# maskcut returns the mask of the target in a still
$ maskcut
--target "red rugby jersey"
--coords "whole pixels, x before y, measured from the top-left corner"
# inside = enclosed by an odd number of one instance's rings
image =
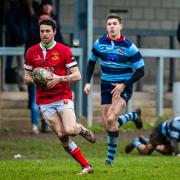
[[[77,63],[74,58],[71,51],[68,47],[54,41],[50,47],[46,48],[40,43],[33,46],[29,48],[25,56],[25,70],[32,71],[33,71],[34,68],[38,67],[42,67],[57,75],[61,76],[69,74],[68,73],[68,68],[70,68],[76,65],[77,65]],[[72,93],[70,89],[69,84],[68,82],[63,82],[56,85],[52,88],[47,90],[43,90],[36,88],[36,100],[37,104],[46,104],[58,101],[58,100],[67,99],[72,99]]]

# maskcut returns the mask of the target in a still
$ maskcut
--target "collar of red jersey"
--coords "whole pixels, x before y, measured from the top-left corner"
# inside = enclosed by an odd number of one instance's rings
[[[56,41],[52,41],[49,45],[46,45],[41,42],[40,41],[40,46],[43,50],[47,50],[51,49],[56,45]]]
[[[111,37],[107,35],[107,38],[111,41],[121,41],[125,40],[125,36],[123,35],[120,36],[122,37],[115,39],[114,39]]]

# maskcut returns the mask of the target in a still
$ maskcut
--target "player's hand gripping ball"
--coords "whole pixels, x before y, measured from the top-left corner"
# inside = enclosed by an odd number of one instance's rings
[[[53,75],[47,70],[43,68],[39,67],[37,68],[35,68],[32,73],[32,77],[35,84],[36,84],[37,88],[42,89],[48,89],[47,86],[47,82],[48,82],[47,78],[51,78]]]

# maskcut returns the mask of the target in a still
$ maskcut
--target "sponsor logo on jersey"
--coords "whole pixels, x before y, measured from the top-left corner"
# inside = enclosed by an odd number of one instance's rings
[[[67,99],[63,100],[64,105],[67,105],[69,103]]]
[[[102,51],[111,50],[111,47],[105,46],[101,46],[103,47],[100,47],[99,51]]]
[[[35,57],[35,60],[39,61],[37,60],[42,60],[44,58],[41,58],[39,54]]]
[[[107,61],[117,62],[118,60],[118,55],[114,54],[109,54],[107,57]]]
[[[125,54],[125,50],[121,48],[120,48],[119,52],[121,53],[119,54]]]
[[[59,53],[52,53],[51,58],[53,60],[58,60],[59,58]]]

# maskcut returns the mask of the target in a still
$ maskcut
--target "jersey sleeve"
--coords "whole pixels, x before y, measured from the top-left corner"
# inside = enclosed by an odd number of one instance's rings
[[[77,66],[77,62],[75,56],[74,56],[69,48],[66,49],[65,58],[65,64],[66,68],[70,69],[71,68]]]
[[[98,59],[99,54],[98,50],[99,44],[99,40],[96,40],[93,46],[91,53],[89,57],[89,61],[94,61],[95,63]]]
[[[179,139],[179,135],[180,135],[178,131],[171,131],[170,135],[172,139],[174,139],[178,140]]]
[[[26,53],[25,56],[25,62],[24,67],[26,71],[33,71],[32,60],[32,52],[30,48],[29,48]]]
[[[142,68],[144,65],[144,61],[139,50],[138,49],[135,44],[132,44],[130,48],[129,49],[129,54],[131,58],[132,62],[131,60],[133,68],[136,69]]]

